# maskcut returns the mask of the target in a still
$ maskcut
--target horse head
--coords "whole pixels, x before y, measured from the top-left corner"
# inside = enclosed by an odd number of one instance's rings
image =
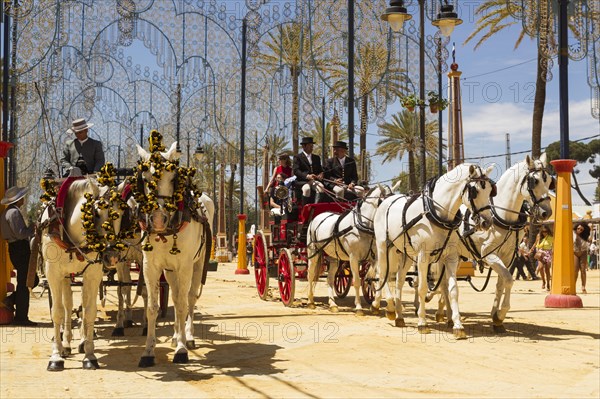
[[[494,165],[490,165],[487,169],[483,170],[480,166],[469,164],[462,164],[457,167],[463,166],[468,177],[465,180],[465,185],[462,191],[461,198],[463,203],[472,213],[471,217],[475,228],[481,230],[488,230],[492,225],[493,218],[489,202],[490,198],[496,196],[496,185],[488,176],[494,168]]]
[[[164,152],[157,151],[150,153],[146,151],[138,145],[138,153],[143,161],[138,165],[137,188],[146,196],[146,201],[140,204],[140,212],[145,215],[148,229],[155,233],[167,232],[172,213],[177,210],[177,206],[174,201],[180,202],[184,198],[178,198],[181,194],[176,192],[178,185],[178,161],[181,153],[176,150],[177,144],[175,141],[171,146],[168,151]]]
[[[534,219],[545,220],[551,217],[552,213],[549,191],[554,190],[556,185],[555,178],[548,173],[547,168],[547,158],[546,153],[543,153],[538,160],[534,160],[527,155],[525,161],[527,168],[527,172],[523,177],[520,184],[520,190],[523,196],[531,202],[532,206],[529,212]]]

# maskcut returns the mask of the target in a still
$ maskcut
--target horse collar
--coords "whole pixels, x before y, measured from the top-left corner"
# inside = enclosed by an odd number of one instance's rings
[[[442,219],[435,211],[435,207],[434,205],[432,196],[434,191],[437,180],[437,178],[433,178],[427,182],[422,196],[423,200],[423,205],[426,216],[432,223],[441,228],[449,230],[456,230],[460,225],[462,221],[462,214],[459,209],[456,214],[454,219],[450,221]]]

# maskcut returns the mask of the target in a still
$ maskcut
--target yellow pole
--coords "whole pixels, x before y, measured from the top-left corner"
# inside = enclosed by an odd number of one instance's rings
[[[545,299],[545,307],[554,308],[583,308],[582,299],[576,295],[575,284],[574,264],[572,218],[571,187],[571,174],[577,162],[576,160],[560,160],[551,161],[558,175],[556,205],[553,254],[551,283],[551,293]]]
[[[246,245],[246,237],[245,222],[248,216],[244,214],[238,214],[237,216],[239,221],[238,228],[238,264],[236,269],[235,274],[249,274],[249,270],[247,268]]]
[[[12,320],[12,313],[4,305],[4,300],[7,295],[7,283],[11,281],[11,272],[13,268],[8,255],[8,246],[6,241],[0,237],[0,324],[10,323]],[[4,177],[5,175],[5,159],[12,144],[7,142],[0,141],[0,199],[3,198],[6,189]],[[0,212],[2,212],[5,207],[0,205]]]
[[[211,243],[210,260],[215,260],[215,252],[216,242],[216,238],[213,238]]]

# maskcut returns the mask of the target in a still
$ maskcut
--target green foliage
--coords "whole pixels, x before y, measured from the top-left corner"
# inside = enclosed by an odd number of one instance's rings
[[[413,93],[408,95],[401,97],[400,101],[402,106],[405,108],[414,108],[418,105],[424,105],[424,102],[420,100],[420,98]]]
[[[431,91],[429,92],[428,93],[428,101],[429,105],[437,105],[438,109],[441,110],[445,110],[449,104],[448,100],[445,99],[441,97],[435,91]]]

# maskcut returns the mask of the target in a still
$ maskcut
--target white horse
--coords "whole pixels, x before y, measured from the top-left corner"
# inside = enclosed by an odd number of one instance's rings
[[[93,335],[97,309],[97,299],[98,291],[103,275],[103,262],[113,255],[102,257],[110,253],[103,248],[90,252],[84,249],[85,245],[90,243],[93,230],[102,235],[119,232],[122,210],[117,207],[97,207],[96,199],[104,196],[108,191],[108,187],[100,187],[96,181],[88,179],[74,181],[70,186],[64,204],[62,216],[62,227],[66,238],[73,246],[69,248],[54,232],[50,233],[48,225],[54,220],[56,212],[47,207],[41,218],[41,226],[45,226],[42,232],[41,251],[45,267],[45,273],[53,300],[51,312],[54,326],[54,335],[53,348],[47,370],[52,371],[60,371],[64,369],[64,357],[71,354],[70,342],[72,338],[71,323],[71,314],[73,303],[70,281],[71,272],[83,276],[82,297],[82,316],[81,335],[82,341],[79,346],[79,352],[84,354],[83,369],[99,369],[98,361],[94,353]],[[81,206],[93,208],[86,215]],[[106,223],[112,227],[112,232],[105,231]],[[86,222],[91,223],[87,229],[83,226]],[[61,326],[64,332],[61,339]]]
[[[419,276],[426,276],[429,264],[440,261],[446,265],[450,294],[450,301],[454,326],[454,333],[457,338],[465,338],[466,334],[460,320],[456,274],[458,263],[457,237],[453,234],[460,224],[462,216],[459,211],[460,204],[464,204],[473,213],[477,228],[486,229],[491,228],[492,217],[488,203],[494,189],[494,185],[487,176],[492,167],[484,171],[479,167],[471,164],[461,164],[436,180],[430,180],[421,195],[412,197],[397,195],[386,198],[377,209],[374,222],[377,251],[377,273],[380,279],[380,291],[382,285],[388,283],[398,267],[395,299],[388,293],[386,316],[395,321],[396,326],[405,326],[402,313],[401,290],[407,271],[405,264],[408,257],[417,262]],[[420,278],[418,288],[419,292],[418,329],[421,333],[429,333],[425,316],[425,299],[427,292],[427,282],[425,278]],[[378,310],[381,294],[378,290],[371,309]]]
[[[508,269],[514,260],[522,237],[522,230],[527,222],[528,214],[535,220],[547,220],[552,214],[549,194],[549,190],[554,190],[554,179],[547,171],[546,155],[544,152],[539,160],[534,160],[528,156],[522,161],[514,165],[503,173],[497,184],[498,195],[490,199],[494,228],[486,232],[474,231],[463,222],[463,226],[460,230],[461,245],[461,255],[482,262],[496,272],[498,276],[493,304],[491,311],[494,332],[505,332],[503,322],[510,307],[510,294],[514,282],[511,274]],[[448,302],[448,288],[445,280],[441,280],[440,286],[444,301],[440,301],[436,315],[438,322],[443,318],[443,304]],[[448,324],[452,323],[448,310]],[[524,203],[531,204],[529,208]]]
[[[158,302],[160,276],[165,270],[165,276],[169,284],[175,311],[174,334],[176,345],[173,363],[188,363],[188,355],[186,341],[190,340],[188,334],[192,332],[193,318],[186,323],[186,316],[193,316],[193,303],[198,296],[198,289],[205,279],[208,256],[211,240],[211,229],[207,219],[210,215],[204,215],[201,207],[190,207],[193,202],[193,197],[188,187],[189,178],[185,169],[176,167],[181,154],[176,151],[176,143],[173,143],[169,150],[165,152],[151,148],[151,154],[138,146],[138,152],[142,160],[139,165],[135,195],[139,205],[142,218],[141,223],[146,235],[143,245],[143,272],[148,294],[149,305],[147,310],[148,330],[145,349],[139,363],[140,368],[155,365],[154,349],[156,344],[156,321],[159,307]],[[154,130],[151,134],[151,142],[160,143],[162,137]],[[188,211],[189,221],[184,217]]]
[[[336,266],[329,269],[328,274],[329,296],[329,307],[332,312],[337,312],[338,308],[335,301],[334,278],[341,261],[349,261],[353,277],[355,292],[355,310],[358,316],[363,314],[360,296],[360,283],[359,272],[360,262],[366,259],[373,258],[374,251],[373,228],[373,219],[378,205],[385,197],[391,194],[389,187],[379,185],[374,188],[352,209],[342,214],[330,212],[325,212],[318,215],[312,220],[308,228],[307,237],[308,277],[309,284],[308,301],[308,308],[314,308],[314,290],[318,277],[317,271],[322,263],[322,258],[324,254],[337,259]]]

